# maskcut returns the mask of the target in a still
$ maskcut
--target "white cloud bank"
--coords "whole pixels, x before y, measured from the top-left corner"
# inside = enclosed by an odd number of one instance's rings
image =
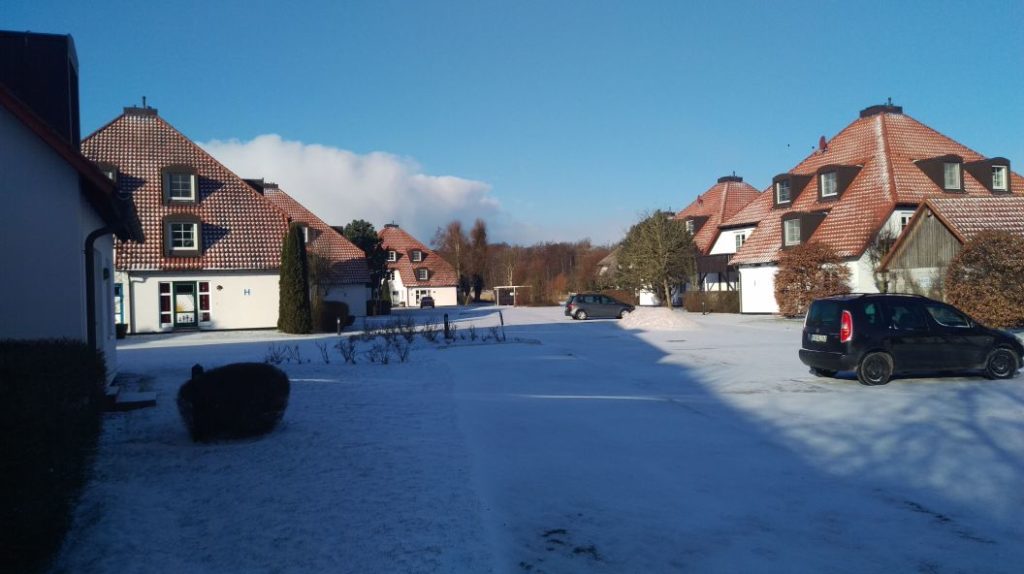
[[[366,219],[379,228],[393,220],[425,243],[429,243],[436,229],[454,219],[460,219],[469,226],[477,216],[489,221],[502,218],[500,203],[491,196],[491,187],[488,183],[451,176],[426,175],[415,161],[382,152],[361,155],[339,148],[286,140],[275,134],[259,135],[250,141],[230,140],[213,140],[199,145],[235,173],[244,178],[263,178],[276,184],[330,225],[343,225],[355,219]]]

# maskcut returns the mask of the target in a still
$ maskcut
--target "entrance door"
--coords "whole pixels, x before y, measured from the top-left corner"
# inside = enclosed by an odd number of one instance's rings
[[[197,287],[195,282],[174,282],[173,287],[174,313],[174,328],[194,328],[197,326],[196,319],[196,303]]]

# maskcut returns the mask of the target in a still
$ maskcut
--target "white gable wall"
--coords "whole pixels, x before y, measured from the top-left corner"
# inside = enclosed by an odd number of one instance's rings
[[[85,239],[93,231],[106,225],[81,193],[78,173],[56,152],[5,108],[0,107],[0,191],[8,217],[0,231],[0,245],[5,246],[2,263],[5,274],[0,299],[0,338],[36,339],[41,338],[67,338],[88,341],[85,275]],[[113,284],[112,237],[108,234],[94,242],[96,289],[97,348],[104,352],[110,378],[115,374],[117,362],[112,312]]]
[[[725,254],[731,254],[736,252],[736,235],[746,235],[748,238],[755,228],[754,225],[750,227],[738,228],[735,229],[721,230],[719,235],[715,243],[709,253],[710,255]]]

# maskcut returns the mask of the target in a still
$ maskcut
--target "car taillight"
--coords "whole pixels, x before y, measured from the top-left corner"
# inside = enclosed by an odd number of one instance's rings
[[[852,316],[849,310],[844,310],[841,315],[840,338],[840,342],[844,343],[851,341],[853,334],[853,329]]]

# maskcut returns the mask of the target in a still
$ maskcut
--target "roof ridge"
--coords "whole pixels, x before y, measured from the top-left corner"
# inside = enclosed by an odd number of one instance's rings
[[[887,114],[878,114],[879,132],[879,136],[881,140],[881,152],[885,161],[883,166],[886,170],[886,180],[887,186],[886,191],[889,201],[895,203],[896,199],[895,194],[896,187],[894,165],[893,167],[892,156],[888,139],[888,132],[884,119]],[[880,150],[876,150],[876,155],[879,151]]]

